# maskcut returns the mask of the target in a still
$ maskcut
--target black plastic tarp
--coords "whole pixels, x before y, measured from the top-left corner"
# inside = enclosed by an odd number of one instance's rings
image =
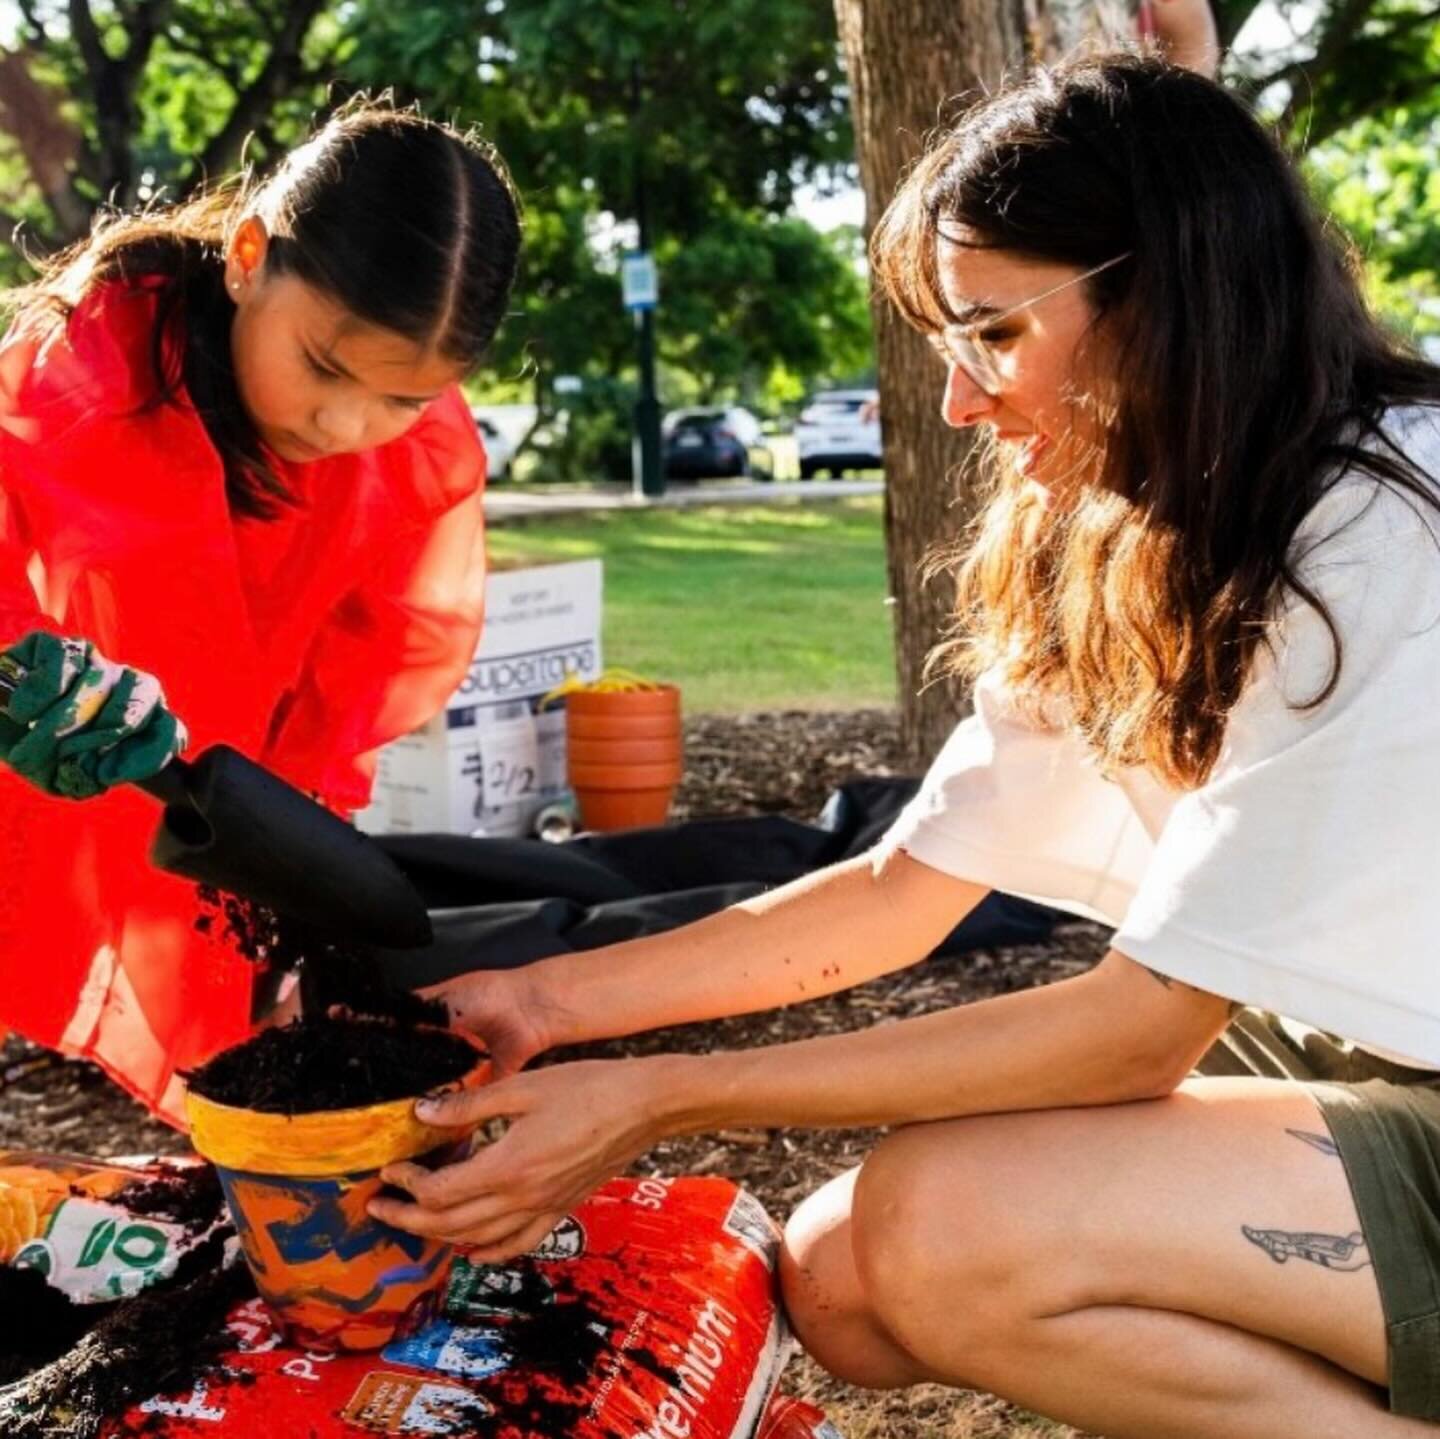
[[[515,967],[558,953],[586,950],[675,928],[807,873],[864,852],[875,844],[919,786],[913,779],[863,779],[837,789],[815,825],[777,816],[695,820],[662,827],[582,836],[558,845],[530,839],[472,838],[448,835],[389,836],[380,841],[413,880],[433,914],[435,942],[424,950],[384,952],[381,962],[393,980],[417,988],[474,969]],[[1011,896],[992,894],[946,938],[935,953],[954,954],[977,948],[1036,941],[1049,935],[1059,913]]]

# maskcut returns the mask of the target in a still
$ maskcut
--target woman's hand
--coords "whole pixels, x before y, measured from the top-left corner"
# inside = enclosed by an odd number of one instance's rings
[[[187,738],[184,726],[168,711],[158,679],[146,672],[117,665],[106,659],[89,641],[35,631],[0,654],[0,680],[4,681],[0,702],[0,758],[24,779],[51,794],[78,799],[93,798],[119,783],[137,782],[155,775],[185,748]]]
[[[475,1035],[484,1042],[492,1058],[497,1080],[518,1072],[532,1057],[567,1040],[567,1022],[571,1012],[544,982],[540,964],[509,970],[477,970],[420,991],[424,998],[445,1000],[454,1025]]]
[[[648,1058],[578,1062],[517,1075],[481,1089],[419,1102],[416,1114],[428,1123],[461,1126],[502,1118],[511,1122],[504,1136],[461,1161],[432,1172],[414,1163],[391,1164],[381,1173],[385,1182],[405,1190],[414,1202],[382,1198],[371,1201],[371,1216],[410,1233],[474,1245],[477,1261],[498,1264],[532,1249],[584,1198],[666,1135],[663,1113],[667,1057]]]

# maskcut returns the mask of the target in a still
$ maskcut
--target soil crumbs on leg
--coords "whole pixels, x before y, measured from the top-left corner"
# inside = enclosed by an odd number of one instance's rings
[[[730,716],[693,716],[686,720],[686,774],[677,798],[674,819],[778,812],[813,821],[832,787],[852,777],[904,774],[894,712],[865,710],[833,712],[790,711]],[[1095,924],[1066,924],[1045,944],[992,950],[922,965],[808,1005],[595,1046],[593,1051],[616,1054],[754,1046],[896,1019],[1077,974],[1091,967],[1104,954],[1108,933]],[[96,1068],[80,1062],[39,1063],[41,1052],[13,1037],[0,1050],[0,1077],[19,1071],[12,1084],[0,1089],[0,1146],[82,1152],[97,1156],[188,1152],[184,1137],[151,1119]],[[990,1396],[932,1386],[880,1393],[854,1389],[802,1357],[787,1368],[783,1388],[823,1406],[846,1439],[1080,1439],[1076,1431],[1030,1416]],[[666,1142],[639,1161],[637,1172],[722,1174],[751,1190],[781,1222],[810,1192],[861,1161],[877,1139],[875,1132],[766,1129],[728,1132]]]

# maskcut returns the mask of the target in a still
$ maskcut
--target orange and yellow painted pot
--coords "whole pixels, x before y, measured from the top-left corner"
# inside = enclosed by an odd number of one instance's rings
[[[383,1187],[378,1173],[385,1165],[404,1159],[435,1166],[463,1153],[469,1132],[425,1125],[415,1117],[411,1098],[359,1108],[285,1116],[225,1106],[191,1093],[186,1100],[194,1147],[215,1166],[255,1284],[294,1344],[319,1351],[372,1351],[423,1326],[435,1315],[450,1273],[452,1246],[397,1230],[368,1216],[367,1205]],[[474,1088],[490,1079],[490,1061],[482,1057],[461,1083]]]

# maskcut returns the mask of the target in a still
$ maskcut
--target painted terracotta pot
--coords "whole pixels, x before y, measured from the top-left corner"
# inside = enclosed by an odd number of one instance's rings
[[[469,1132],[424,1125],[414,1115],[414,1097],[364,1107],[287,1116],[226,1106],[192,1093],[185,1098],[193,1145],[215,1167],[257,1287],[293,1343],[308,1349],[330,1352],[377,1349],[424,1326],[438,1310],[453,1258],[451,1245],[411,1235],[370,1218],[366,1207],[382,1188],[378,1171],[391,1162],[408,1159],[435,1165],[460,1156]],[[466,1089],[488,1082],[491,1065],[482,1057],[461,1083]]]

